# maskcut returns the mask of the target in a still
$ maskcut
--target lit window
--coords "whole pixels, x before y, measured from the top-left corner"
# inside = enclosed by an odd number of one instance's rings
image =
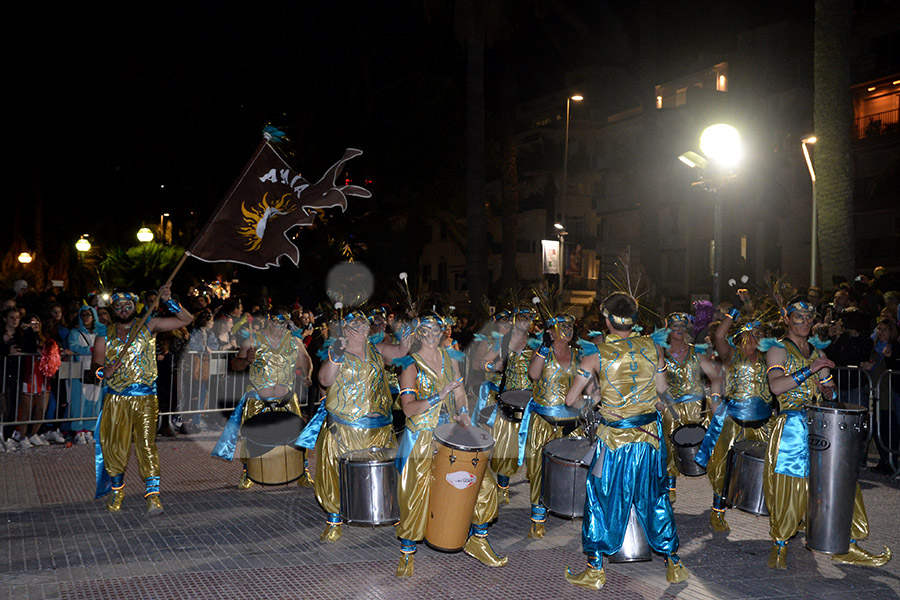
[[[725,75],[719,75],[717,79],[717,85],[716,89],[718,91],[727,92],[727,79]]]
[[[656,107],[657,109],[661,109],[663,105],[663,97],[661,96],[657,96],[656,99]]]
[[[872,92],[870,91],[875,91],[876,87],[872,86],[867,88],[867,91]]]
[[[746,260],[747,258],[747,236],[745,235],[741,237],[741,252],[740,252],[742,259]]]

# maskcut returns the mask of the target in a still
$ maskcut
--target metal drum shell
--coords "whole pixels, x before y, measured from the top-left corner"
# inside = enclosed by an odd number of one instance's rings
[[[339,462],[341,518],[349,524],[373,526],[396,523],[400,516],[398,497],[398,473],[394,462],[397,452],[394,448],[372,448],[347,452],[340,455]]]
[[[542,454],[542,477],[541,502],[553,515],[567,519],[582,518],[586,496],[586,481],[589,465],[581,461],[593,445],[587,437],[566,437],[552,440],[545,445]]]
[[[673,431],[671,438],[675,460],[678,469],[681,474],[688,477],[694,477],[701,476],[707,473],[707,469],[694,462],[694,458],[697,454],[703,441],[703,435],[699,435],[699,440],[695,442],[691,439],[680,441],[678,437],[684,437],[684,432],[693,432],[700,429],[705,434],[706,428],[698,424],[686,424],[679,427]]]
[[[849,551],[852,519],[858,480],[862,443],[868,436],[868,411],[864,406],[842,403],[829,403],[821,406],[807,406],[808,443],[810,460],[808,481],[809,499],[806,527],[806,545],[810,549],[830,554],[843,554]]]
[[[726,477],[726,505],[759,516],[768,516],[763,488],[764,482],[764,467],[767,444],[761,441],[744,440],[735,443],[729,453],[728,466]]]
[[[627,526],[622,546],[619,551],[608,557],[610,563],[646,562],[652,560],[652,551],[647,537],[641,525],[638,521],[634,506],[632,506],[630,512]]]
[[[532,398],[532,392],[529,390],[508,390],[499,394],[498,403],[501,415],[509,421],[515,423],[520,423],[524,415],[525,407]]]

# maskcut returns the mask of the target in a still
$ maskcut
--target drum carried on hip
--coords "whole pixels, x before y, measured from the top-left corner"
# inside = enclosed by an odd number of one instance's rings
[[[394,461],[397,453],[397,449],[372,447],[371,448],[347,452],[340,455],[339,460],[341,517],[347,523],[353,525],[379,525],[396,523],[400,517],[398,498],[398,474]]]
[[[641,525],[637,520],[637,516],[634,506],[632,506],[630,512],[627,526],[621,549],[607,559],[612,563],[645,562],[652,560],[651,548],[647,537]]]
[[[293,412],[285,411],[267,410],[256,415],[245,421],[241,427],[241,434],[244,439],[244,459],[247,465],[247,476],[253,482],[265,485],[279,485],[289,483],[299,478],[304,472],[303,452],[292,446],[304,425],[303,419]]]
[[[480,427],[463,427],[455,423],[448,423],[437,427],[434,431],[435,452],[432,464],[432,485],[425,537],[426,544],[438,550],[453,552],[462,549],[468,537],[472,517],[482,480],[490,458],[490,451],[494,444],[494,440],[490,432]]]
[[[545,445],[542,454],[542,479],[541,500],[551,513],[559,517],[570,519],[583,517],[583,513],[586,495],[586,480],[590,463],[584,460],[593,446],[586,437],[567,437],[552,440]]]
[[[515,423],[520,423],[523,417],[525,408],[532,397],[532,392],[529,390],[509,390],[500,393],[498,401],[499,414],[508,421]]]
[[[763,490],[764,474],[764,465],[767,443],[760,441],[744,440],[735,443],[729,453],[728,464],[726,470],[726,505],[753,514],[761,516],[768,516]]]
[[[675,462],[680,473],[689,477],[703,476],[708,470],[696,463],[694,459],[700,448],[706,432],[706,428],[698,424],[685,424],[675,429],[671,435],[672,447],[670,451],[674,452]]]
[[[831,554],[842,554],[849,551],[852,519],[859,472],[861,442],[868,437],[868,415],[866,407],[845,403],[830,403],[824,406],[807,406],[809,462],[808,486],[809,496],[806,536],[806,544],[811,549]]]

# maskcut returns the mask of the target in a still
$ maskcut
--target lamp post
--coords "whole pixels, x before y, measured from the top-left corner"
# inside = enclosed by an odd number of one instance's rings
[[[568,177],[567,171],[568,167],[569,126],[570,118],[570,107],[572,101],[579,102],[585,98],[579,94],[575,94],[568,97],[566,103],[565,139],[564,148],[563,180],[562,185],[563,188],[562,201],[560,209],[560,218],[563,220],[562,211],[567,205]]]
[[[558,266],[560,299],[562,298],[562,294],[564,287],[564,263],[565,259],[564,246],[564,236],[568,234],[564,227],[561,223],[555,223],[554,227],[557,231],[559,243],[559,249]]]
[[[812,188],[812,204],[811,227],[811,256],[810,287],[816,286],[817,272],[817,211],[816,188],[816,176],[807,145],[816,143],[817,139],[813,134],[801,140],[802,149],[810,175]]]
[[[152,241],[154,237],[152,232],[148,227],[143,227],[137,231],[137,238],[139,242],[146,243]]]
[[[87,238],[86,234],[80,237],[76,242],[75,245],[77,251],[82,255],[87,252],[92,248],[91,244]]]

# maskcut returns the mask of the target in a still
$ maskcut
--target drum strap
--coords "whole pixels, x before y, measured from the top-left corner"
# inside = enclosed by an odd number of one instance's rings
[[[477,420],[481,410],[487,406],[487,402],[490,396],[490,391],[499,392],[500,387],[497,384],[487,380],[485,380],[479,387],[478,397],[475,408],[471,415],[471,421],[473,426],[477,426]]]

